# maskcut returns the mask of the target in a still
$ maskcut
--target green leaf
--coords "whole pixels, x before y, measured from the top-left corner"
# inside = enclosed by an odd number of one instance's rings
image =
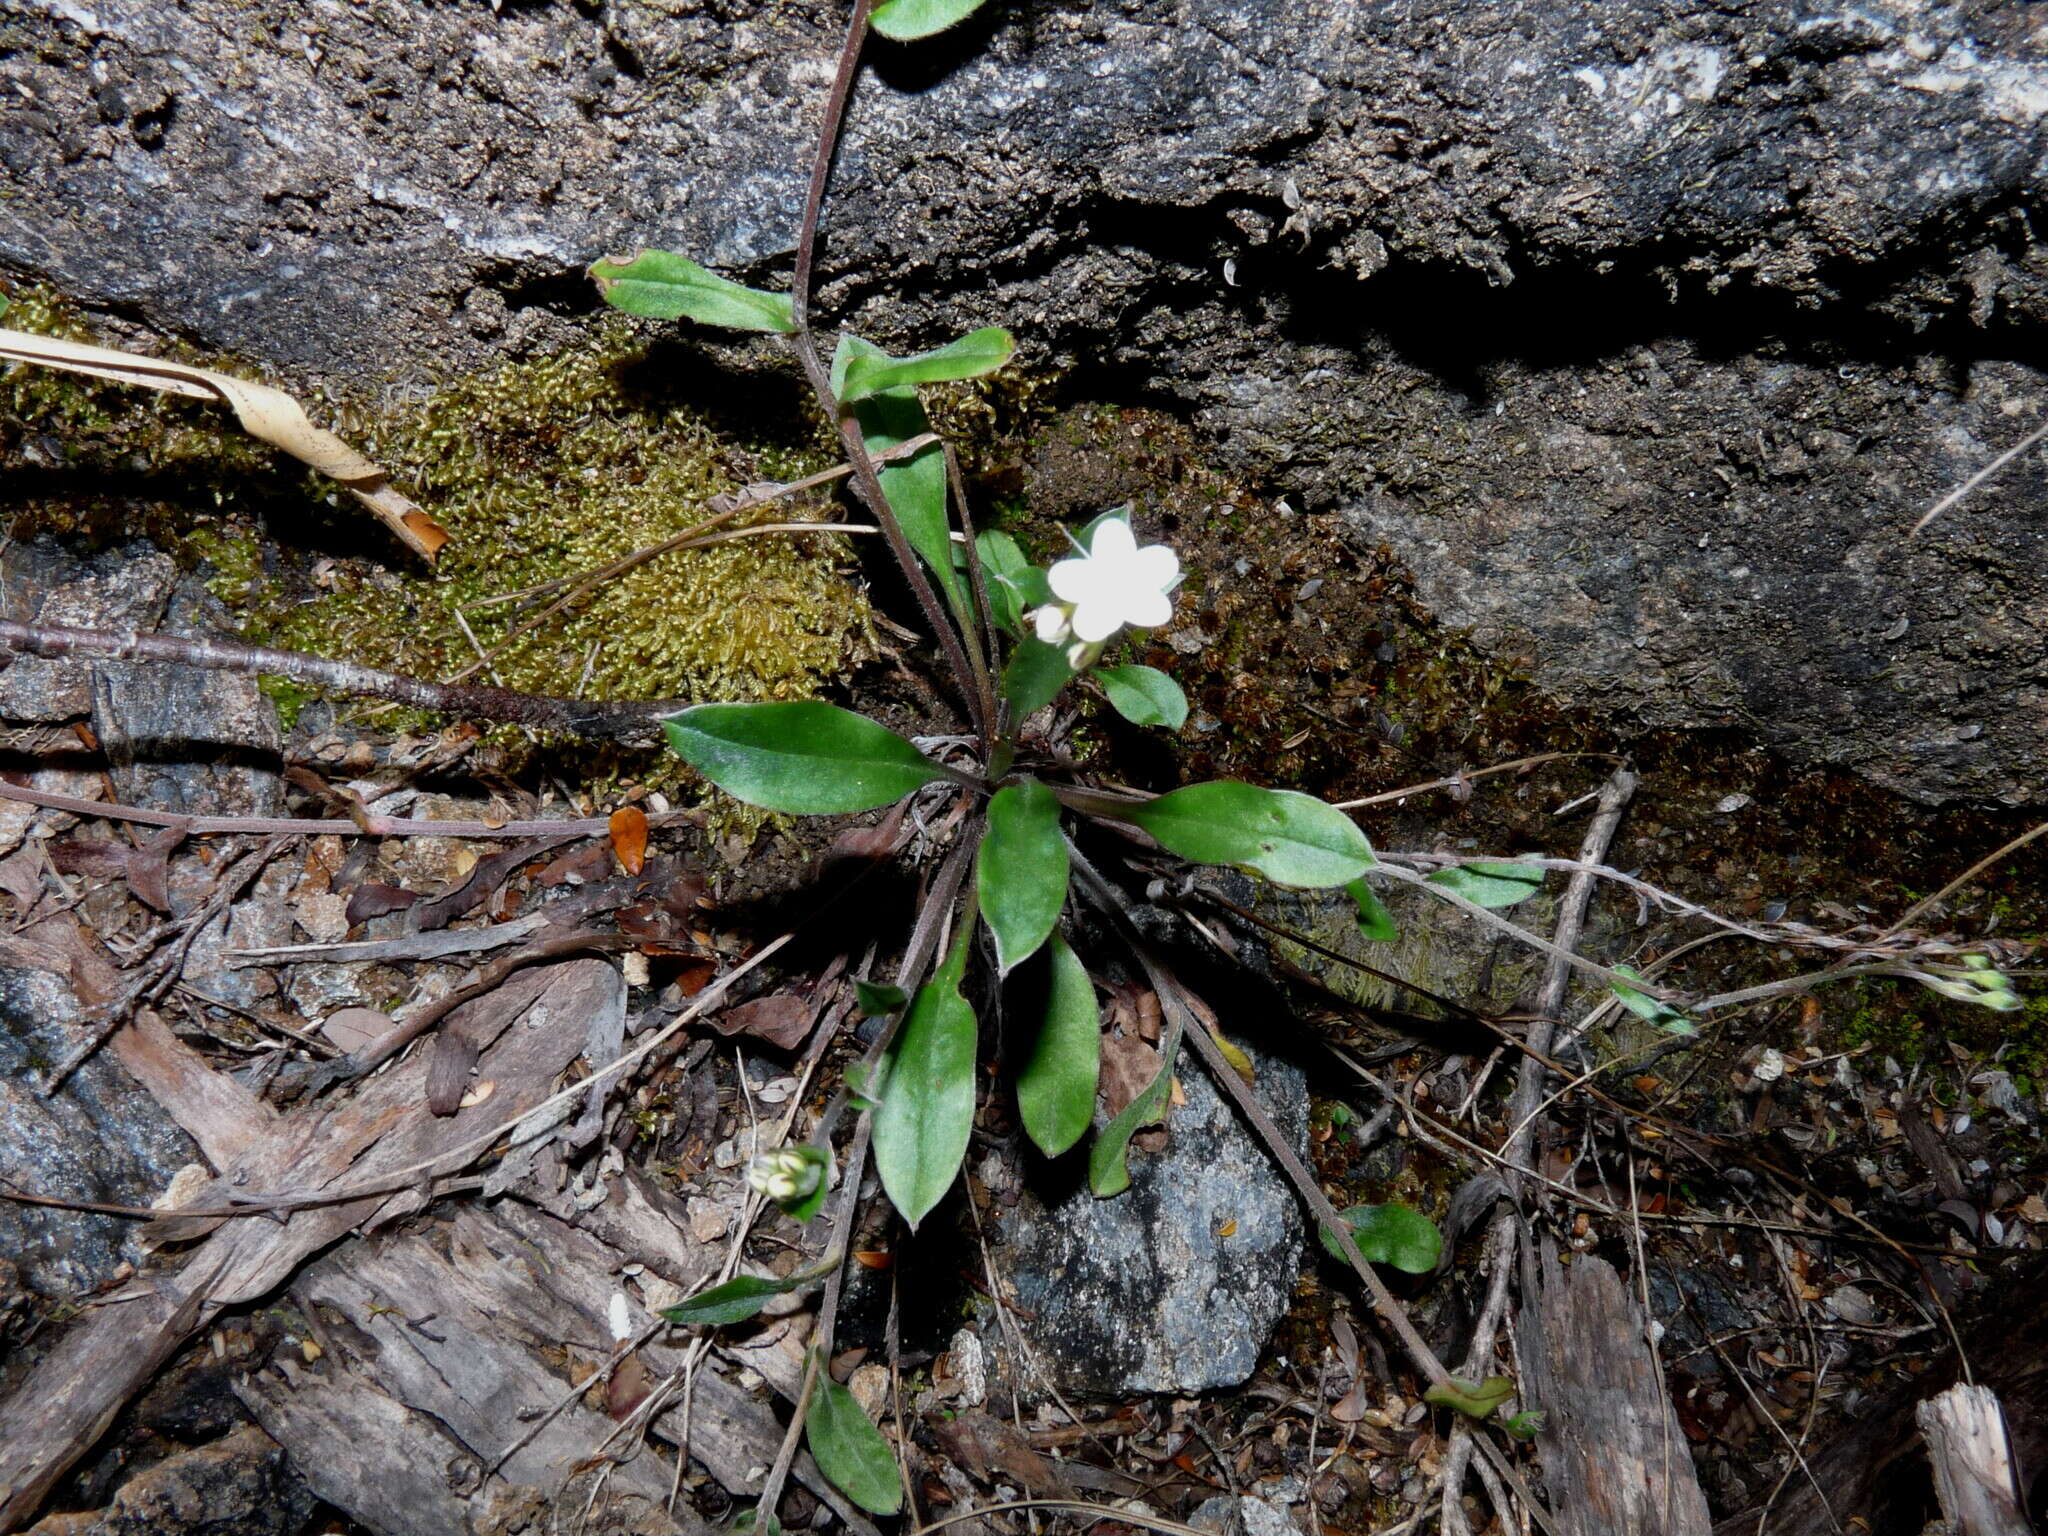
[[[1514,905],[1540,891],[1546,875],[1542,869],[1522,863],[1476,862],[1441,870],[1428,877],[1428,883],[1450,890],[1479,906],[1487,908],[1503,908]]]
[[[704,704],[684,710],[663,722],[672,749],[718,787],[749,805],[796,814],[850,813],[892,803],[922,786],[949,776],[906,739],[859,715],[820,701],[760,704]]]
[[[681,256],[659,250],[644,250],[631,259],[603,258],[589,269],[607,303],[630,314],[665,320],[685,318],[705,324],[756,331],[790,333],[795,331],[790,296],[742,287]]]
[[[806,1436],[811,1453],[823,1475],[852,1501],[874,1515],[893,1515],[901,1509],[902,1486],[892,1448],[846,1388],[838,1384],[820,1364],[806,1414]]]
[[[1374,865],[1373,853],[1365,837],[1349,817],[1319,799],[1295,792],[1270,790],[1233,781],[1217,781],[1187,787],[1121,812],[1170,851],[1198,863],[1232,865],[1253,870],[1282,885],[1312,889],[1346,884]]]
[[[1094,1195],[1105,1198],[1121,1193],[1132,1183],[1128,1162],[1129,1143],[1138,1131],[1161,1120],[1167,1111],[1182,1035],[1182,1024],[1178,1013],[1171,1014],[1159,1048],[1161,1064],[1156,1076],[1100,1131],[1089,1153],[1089,1186]]]
[[[851,1107],[860,1112],[871,1112],[880,1107],[873,1095],[872,1077],[877,1083],[885,1077],[885,1071],[879,1070],[871,1073],[868,1063],[856,1062],[848,1066],[843,1075]],[[877,1068],[885,1068],[885,1063],[876,1063]]]
[[[889,1014],[899,1010],[908,1000],[908,994],[899,986],[856,979],[855,984],[857,1006],[862,1016],[871,1017]]]
[[[1000,975],[1006,975],[1041,946],[1053,931],[1066,901],[1069,871],[1068,851],[1060,829],[1058,801],[1044,784],[1028,778],[997,791],[988,804],[986,826],[977,855],[977,892],[980,909],[994,937]]]
[[[1126,503],[1099,514],[1085,525],[1078,534],[1070,535],[1074,543],[1084,550],[1092,550],[1096,533],[1108,521],[1121,521],[1129,525],[1134,509],[1133,503]]]
[[[1684,1014],[1646,993],[1620,983],[1612,983],[1611,992],[1624,1007],[1656,1028],[1675,1035],[1697,1035],[1697,1026]],[[1615,973],[1640,981],[1645,979],[1634,968],[1626,965],[1612,966]]]
[[[911,41],[935,34],[950,27],[978,10],[985,0],[886,0],[872,14],[871,25],[879,34],[896,41]]]
[[[1424,1392],[1424,1401],[1434,1405],[1449,1407],[1478,1420],[1487,1419],[1499,1406],[1514,1396],[1514,1385],[1508,1377],[1492,1376],[1479,1383],[1455,1376],[1446,1382],[1434,1384]]]
[[[659,1314],[670,1323],[683,1326],[715,1326],[741,1322],[755,1316],[771,1298],[801,1289],[823,1278],[823,1271],[813,1267],[783,1279],[741,1275],[692,1296],[674,1306],[663,1309]]]
[[[956,614],[968,612],[968,592],[953,560],[948,513],[947,475],[942,447],[934,442],[906,459],[880,466],[879,477],[884,495],[912,546],[934,574]],[[884,452],[930,430],[930,424],[913,388],[899,388],[869,396],[853,404],[854,419],[871,454]]]
[[[1185,722],[1189,708],[1183,690],[1168,674],[1149,666],[1128,665],[1098,669],[1095,674],[1115,710],[1131,723],[1142,726],[1161,726],[1177,731]]]
[[[991,373],[1009,361],[1015,346],[1011,333],[997,326],[974,331],[942,347],[899,360],[850,333],[842,335],[834,356],[831,375],[834,392],[844,404],[860,400],[884,391],[927,383],[967,379]]]
[[[992,615],[998,626],[1013,634],[1022,634],[1024,613],[1052,601],[1045,571],[1030,564],[1012,536],[996,530],[976,535],[976,548],[988,587]]]
[[[1502,1426],[1512,1438],[1527,1441],[1534,1441],[1543,1428],[1547,1415],[1545,1411],[1538,1409],[1529,1409],[1518,1412],[1504,1421]]]
[[[1387,1264],[1406,1273],[1419,1274],[1433,1271],[1442,1250],[1442,1236],[1436,1225],[1418,1211],[1401,1204],[1356,1205],[1339,1212],[1349,1226],[1361,1257],[1371,1263]],[[1339,1262],[1349,1263],[1337,1233],[1323,1225],[1318,1234],[1326,1251]]]
[[[1049,1157],[1060,1156],[1078,1141],[1090,1124],[1098,1084],[1101,1024],[1093,982],[1066,941],[1055,931],[1049,941],[1051,976],[1045,1015],[1032,1050],[1017,1078],[1017,1101],[1023,1125],[1033,1142]]]
[[[872,1137],[873,1155],[885,1190],[912,1230],[948,1191],[965,1156],[973,1119],[975,1091],[976,1015],[959,990],[974,927],[971,905],[963,916],[953,948],[933,979],[918,991],[901,1031],[883,1059]]]
[[[1010,703],[1013,722],[1019,722],[1050,702],[1074,675],[1063,650],[1032,637],[1026,637],[1018,643],[1005,667],[1002,683],[1003,694]]]
[[[1351,895],[1358,909],[1360,931],[1366,939],[1379,942],[1395,942],[1399,936],[1397,927],[1390,912],[1364,878],[1360,877],[1345,886],[1346,892]]]
[[[820,1213],[831,1190],[833,1173],[831,1155],[827,1149],[804,1143],[794,1148],[806,1161],[818,1166],[820,1175],[817,1184],[804,1196],[785,1202],[775,1202],[784,1213],[801,1223],[806,1223]]]

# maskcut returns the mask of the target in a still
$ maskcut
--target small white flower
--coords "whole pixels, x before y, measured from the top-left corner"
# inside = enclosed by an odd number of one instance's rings
[[[1037,638],[1046,645],[1064,645],[1072,636],[1071,622],[1072,610],[1065,605],[1053,604],[1036,609],[1031,616]]]
[[[1052,564],[1047,581],[1065,614],[1060,621],[1048,621],[1048,609],[1039,609],[1033,619],[1040,638],[1054,644],[1047,631],[1064,626],[1084,645],[1099,645],[1125,626],[1154,628],[1169,621],[1172,606],[1169,594],[1181,576],[1176,554],[1165,545],[1138,546],[1128,523],[1120,517],[1104,520],[1097,528],[1086,554]]]

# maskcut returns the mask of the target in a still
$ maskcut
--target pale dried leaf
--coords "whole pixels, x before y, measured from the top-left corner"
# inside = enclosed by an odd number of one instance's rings
[[[270,386],[167,360],[0,328],[0,358],[81,373],[127,385],[151,388],[224,403],[234,411],[244,429],[337,481],[384,522],[399,539],[423,558],[432,561],[449,536],[422,509],[390,485],[384,470],[331,433],[312,424],[295,398]]]

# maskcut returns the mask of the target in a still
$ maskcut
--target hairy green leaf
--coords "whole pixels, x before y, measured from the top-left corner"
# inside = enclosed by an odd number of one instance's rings
[[[1178,1012],[1171,1012],[1159,1047],[1160,1067],[1154,1078],[1098,1134],[1089,1152],[1089,1183],[1091,1192],[1102,1199],[1122,1193],[1131,1183],[1128,1156],[1130,1142],[1137,1132],[1160,1121],[1166,1113],[1182,1037],[1182,1022]]]
[[[1281,885],[1312,889],[1347,884],[1373,865],[1373,855],[1365,836],[1347,816],[1321,800],[1297,792],[1270,790],[1230,780],[1192,785],[1121,812],[1170,851],[1198,863],[1223,864],[1252,869]]]
[[[999,973],[1005,975],[1039,948],[1054,929],[1066,900],[1069,870],[1068,850],[1060,829],[1059,804],[1050,790],[1037,780],[1028,778],[997,791],[988,804],[986,826],[977,855],[977,892],[981,910],[995,940]]]
[[[630,314],[664,320],[687,318],[705,324],[756,331],[789,333],[795,330],[790,296],[743,287],[709,271],[685,257],[658,250],[644,250],[630,259],[603,258],[589,269],[607,303]]]
[[[981,7],[985,0],[886,0],[872,13],[871,24],[876,32],[895,41],[910,41],[933,35],[954,25]]]
[[[705,1290],[661,1311],[660,1315],[670,1323],[682,1326],[716,1326],[744,1321],[756,1315],[771,1298],[801,1289],[822,1279],[826,1271],[813,1266],[784,1279],[742,1275]]]
[[[871,1146],[882,1184],[900,1213],[913,1230],[949,1190],[966,1152],[974,1114],[976,1015],[959,990],[974,927],[972,905],[962,917],[954,946],[931,981],[919,989],[901,1031],[882,1060]]]
[[[1428,883],[1450,890],[1481,907],[1502,908],[1514,905],[1541,890],[1546,876],[1542,869],[1522,863],[1476,862],[1444,869],[1428,877]]]
[[[1675,1035],[1695,1035],[1698,1028],[1686,1015],[1644,992],[1620,983],[1613,983],[1610,990],[1624,1007],[1656,1028]],[[1626,965],[1617,965],[1611,968],[1618,974],[1640,981],[1644,979],[1634,968]]]
[[[1390,912],[1364,878],[1361,877],[1346,884],[1345,889],[1357,905],[1359,926],[1364,938],[1378,942],[1392,942],[1398,939],[1398,929]]]
[[[1014,351],[1014,337],[1001,327],[989,327],[972,332],[942,347],[904,358],[896,358],[850,333],[841,336],[832,365],[833,390],[842,402],[854,402],[884,391],[927,383],[967,379],[991,373],[1008,362]]]
[[[1052,601],[1045,571],[1030,564],[1012,536],[998,530],[977,534],[976,547],[989,590],[992,615],[998,626],[1013,634],[1022,634],[1025,612]]]
[[[887,1440],[867,1417],[848,1389],[836,1383],[821,1363],[817,1372],[806,1418],[806,1440],[819,1469],[830,1482],[862,1509],[877,1515],[892,1515],[901,1509],[902,1489],[894,1454]]]
[[[1368,1262],[1388,1264],[1409,1274],[1427,1273],[1434,1268],[1441,1253],[1442,1235],[1434,1223],[1417,1211],[1402,1204],[1356,1205],[1339,1212],[1350,1228],[1361,1257]],[[1339,1262],[1349,1262],[1337,1234],[1325,1225],[1318,1230],[1324,1248]]]
[[[1094,674],[1115,710],[1131,723],[1142,726],[1161,726],[1177,731],[1184,723],[1188,712],[1186,696],[1176,681],[1160,670],[1141,664],[1098,669]]]
[[[1017,1098],[1020,1116],[1029,1137],[1048,1156],[1058,1156],[1074,1146],[1091,1122],[1099,1075],[1101,1022],[1093,983],[1080,961],[1062,937],[1054,931],[1048,944],[1051,974],[1045,1015],[1030,1055],[1017,1076]]]
[[[1449,1407],[1472,1418],[1482,1420],[1491,1416],[1499,1406],[1514,1396],[1514,1385],[1508,1377],[1494,1375],[1477,1384],[1465,1378],[1453,1376],[1446,1382],[1434,1384],[1424,1392],[1424,1401],[1434,1405]]]
[[[901,986],[856,979],[855,984],[857,1007],[863,1016],[872,1017],[896,1012],[908,1001],[908,995]]]
[[[1018,643],[1004,669],[1002,692],[1011,705],[1012,720],[1019,722],[1051,701],[1074,675],[1061,648],[1027,636]]]
[[[947,475],[942,447],[934,442],[905,460],[892,461],[878,469],[882,491],[911,545],[932,572],[957,616],[968,612],[968,591],[953,558],[948,511]],[[930,430],[930,424],[913,388],[886,390],[855,402],[853,415],[869,453],[882,453]]]
[[[686,709],[663,722],[672,749],[718,787],[750,805],[795,814],[851,813],[887,804],[948,775],[907,740],[855,713],[817,701],[761,704],[705,704]]]

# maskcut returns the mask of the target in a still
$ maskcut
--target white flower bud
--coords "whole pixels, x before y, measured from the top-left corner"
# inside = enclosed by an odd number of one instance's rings
[[[822,1164],[797,1148],[785,1147],[754,1156],[748,1165],[747,1182],[752,1189],[779,1204],[786,1204],[803,1198],[815,1192],[823,1176]]]

